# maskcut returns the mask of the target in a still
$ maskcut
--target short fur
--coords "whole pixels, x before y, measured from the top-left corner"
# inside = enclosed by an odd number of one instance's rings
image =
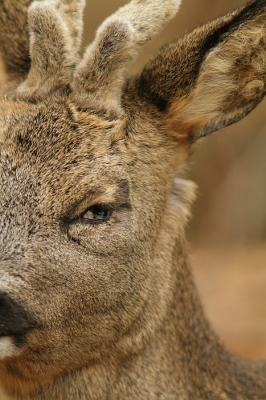
[[[197,29],[180,40],[161,49],[138,76],[126,79],[125,72],[142,45],[159,31],[175,14],[181,2],[177,0],[133,0],[104,22],[81,61],[77,57],[82,28],[81,16],[84,0],[57,0],[29,2],[0,0],[0,45],[3,95],[0,105],[0,302],[3,306],[0,324],[0,387],[10,399],[55,400],[146,400],[157,399],[178,400],[266,399],[266,363],[239,359],[225,350],[206,319],[191,274],[184,230],[195,194],[194,184],[175,177],[187,161],[191,145],[196,139],[242,118],[261,101],[265,93],[266,71],[266,0],[252,1],[242,8]],[[26,24],[26,7],[29,6],[29,45]],[[94,210],[108,210],[108,218]],[[98,224],[93,224],[92,216],[101,218]],[[16,46],[7,45],[13,40]]]

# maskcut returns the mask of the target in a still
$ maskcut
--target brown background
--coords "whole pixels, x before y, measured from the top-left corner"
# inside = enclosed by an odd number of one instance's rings
[[[193,218],[188,229],[188,235],[191,243],[193,268],[206,311],[215,328],[228,348],[243,356],[257,358],[266,358],[266,179],[266,101],[264,101],[246,118],[237,124],[211,136],[195,146],[187,177],[196,181],[199,187],[198,199],[194,205]],[[160,46],[177,38],[203,23],[244,4],[244,0],[184,0],[178,15],[159,37],[146,46],[129,72],[135,73]],[[89,0],[86,8],[84,46],[93,40],[96,29],[105,18],[126,2],[121,0]]]

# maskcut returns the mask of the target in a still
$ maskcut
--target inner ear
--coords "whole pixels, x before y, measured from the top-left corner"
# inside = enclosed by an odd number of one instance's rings
[[[217,46],[208,54],[201,67],[196,84],[189,95],[186,99],[178,99],[172,103],[167,113],[167,118],[170,122],[171,128],[187,134],[190,139],[194,140],[207,135],[224,127],[238,121],[248,114],[263,98],[265,94],[266,68],[265,64],[266,50],[265,28],[259,22],[259,26],[253,25],[253,30],[242,27],[235,33]]]

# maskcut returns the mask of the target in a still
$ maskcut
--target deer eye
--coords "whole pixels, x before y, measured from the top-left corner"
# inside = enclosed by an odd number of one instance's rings
[[[91,224],[99,224],[105,222],[107,222],[110,218],[112,214],[112,210],[110,206],[102,205],[95,205],[88,208],[81,216],[80,214],[79,220],[84,223]]]

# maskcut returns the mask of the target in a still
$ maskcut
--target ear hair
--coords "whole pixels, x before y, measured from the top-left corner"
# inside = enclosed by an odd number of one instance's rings
[[[73,26],[81,17],[84,4],[84,0],[77,2],[68,2],[61,4],[61,2],[55,0],[50,2],[46,1],[35,1],[29,8],[28,16],[30,37],[30,53],[32,65],[27,80],[16,90],[25,97],[29,97],[36,96],[40,97],[52,91],[69,84],[72,78],[73,71],[78,59],[78,52],[81,39],[81,34],[82,24]],[[65,15],[67,15],[66,22],[64,20]],[[72,3],[74,5],[71,9]]]
[[[84,90],[90,93],[96,94],[102,101],[111,100],[116,103],[120,103],[122,86],[124,82],[125,72],[136,56],[142,46],[159,32],[174,16],[178,10],[181,0],[134,0],[120,9],[113,15],[106,20],[99,29],[95,41],[89,46],[81,63],[77,68],[72,86],[73,89]]]
[[[266,26],[264,17],[247,28],[244,24],[238,31],[234,33],[209,53],[202,65],[195,89],[191,93],[190,97],[187,101],[187,105],[183,109],[179,111],[179,118],[185,121],[189,121],[190,126],[197,126],[198,129],[191,138],[194,140],[207,135],[231,123],[236,122],[241,119],[251,111],[263,98],[265,94],[265,79],[266,67],[265,63],[266,51],[266,45],[265,30]],[[207,103],[206,99],[211,99]]]
[[[237,121],[245,116],[262,100],[266,93],[266,41],[265,37],[266,27],[266,5],[265,0],[253,0],[242,7],[198,28],[178,41],[162,48],[147,64],[140,75],[131,80],[124,91],[133,91],[147,103],[154,105],[162,114],[169,133],[178,139],[191,142]]]

